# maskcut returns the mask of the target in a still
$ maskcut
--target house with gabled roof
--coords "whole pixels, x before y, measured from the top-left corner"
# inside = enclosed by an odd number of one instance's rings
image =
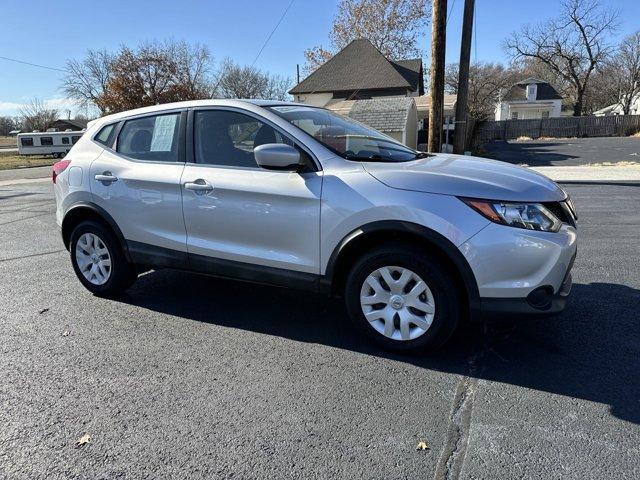
[[[422,63],[422,59],[392,60],[386,58],[368,39],[357,39],[352,42],[289,91],[294,96],[295,101],[321,107],[343,100],[371,99],[381,97],[416,97],[424,94],[424,85]]]
[[[536,119],[562,116],[562,102],[563,98],[557,90],[549,83],[543,80],[535,78],[528,78],[511,86],[501,97],[496,107],[495,114],[495,120],[522,119]]]

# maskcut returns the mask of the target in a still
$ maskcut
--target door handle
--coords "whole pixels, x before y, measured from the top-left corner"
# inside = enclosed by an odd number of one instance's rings
[[[96,174],[94,178],[95,178],[95,180],[99,181],[106,185],[117,181],[118,177],[114,175],[110,172],[106,171],[101,174]]]
[[[187,182],[184,184],[184,188],[193,191],[197,194],[202,194],[207,193],[213,191],[214,187],[210,183],[203,179],[198,179],[192,182]]]

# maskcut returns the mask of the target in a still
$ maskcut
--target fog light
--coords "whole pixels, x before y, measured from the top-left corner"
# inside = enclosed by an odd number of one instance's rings
[[[553,288],[549,286],[541,286],[532,291],[527,297],[527,302],[533,307],[537,309],[543,310],[547,309],[551,307],[553,292]]]

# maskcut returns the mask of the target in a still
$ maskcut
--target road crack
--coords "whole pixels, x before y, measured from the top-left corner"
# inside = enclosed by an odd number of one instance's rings
[[[441,453],[434,477],[437,480],[455,480],[459,477],[465,458],[469,441],[469,433],[473,408],[477,389],[479,364],[485,353],[485,347],[469,357],[467,364],[468,373],[460,379],[457,385],[453,403],[453,408],[449,420],[449,430],[447,436],[447,441]]]

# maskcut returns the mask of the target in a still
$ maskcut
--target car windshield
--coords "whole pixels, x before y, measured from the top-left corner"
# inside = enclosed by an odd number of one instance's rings
[[[428,155],[409,148],[381,133],[356,121],[321,108],[295,105],[280,105],[267,108],[313,137],[332,151],[347,159],[354,160],[384,162],[400,162],[413,160]]]

